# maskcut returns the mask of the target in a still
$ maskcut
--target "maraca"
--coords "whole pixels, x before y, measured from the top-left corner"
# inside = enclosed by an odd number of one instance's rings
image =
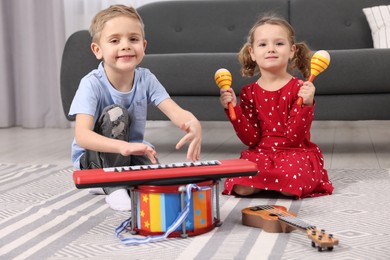
[[[318,51],[312,56],[310,66],[311,73],[309,78],[308,81],[312,82],[318,74],[326,70],[329,65],[330,61],[330,56],[328,52],[324,50],[319,50],[321,51]],[[303,101],[302,97],[299,97],[296,102],[298,106],[301,106]]]
[[[231,87],[232,81],[232,76],[230,72],[226,69],[223,68],[219,69],[218,69],[215,74],[215,81],[219,88],[225,89],[229,89]],[[231,120],[235,121],[236,119],[236,115],[232,104],[229,101],[228,105],[229,115],[231,119]]]

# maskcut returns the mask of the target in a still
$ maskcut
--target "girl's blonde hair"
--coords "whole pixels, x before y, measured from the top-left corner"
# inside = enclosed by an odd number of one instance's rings
[[[241,71],[242,76],[251,77],[260,73],[259,69],[255,61],[251,59],[249,48],[253,46],[254,40],[254,33],[256,29],[260,26],[267,24],[276,25],[283,27],[287,31],[289,39],[289,43],[296,46],[296,50],[293,58],[292,58],[288,67],[289,70],[296,68],[302,73],[305,78],[308,78],[310,74],[310,50],[306,43],[302,42],[296,43],[295,40],[295,32],[291,25],[284,19],[273,15],[269,15],[259,19],[254,25],[248,33],[247,42],[244,44],[239,53],[239,60],[242,66]]]
[[[113,5],[103,10],[96,14],[91,23],[89,30],[93,42],[97,42],[100,38],[100,35],[106,22],[110,20],[119,16],[125,16],[136,19],[140,22],[142,29],[142,35],[145,39],[144,24],[142,19],[138,13],[135,8],[129,6],[121,5]]]

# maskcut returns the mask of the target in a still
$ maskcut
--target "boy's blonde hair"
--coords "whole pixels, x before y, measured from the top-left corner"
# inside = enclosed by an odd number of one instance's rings
[[[257,28],[262,25],[268,24],[281,26],[287,31],[289,39],[289,43],[296,46],[296,50],[294,56],[291,60],[288,69],[291,70],[296,68],[302,73],[305,78],[308,78],[310,74],[310,50],[306,43],[302,42],[296,43],[295,40],[295,32],[292,26],[284,19],[274,15],[267,15],[257,21],[248,33],[247,42],[244,44],[239,53],[239,60],[242,66],[241,71],[242,76],[252,77],[253,76],[260,73],[259,69],[255,61],[252,60],[250,55],[249,48],[253,46],[254,40],[254,33]]]
[[[89,30],[93,42],[97,42],[99,40],[101,32],[106,22],[110,20],[119,16],[125,16],[136,19],[140,22],[142,29],[142,35],[145,39],[144,24],[142,19],[138,13],[135,8],[129,6],[121,5],[113,5],[103,10],[96,14],[91,23]]]

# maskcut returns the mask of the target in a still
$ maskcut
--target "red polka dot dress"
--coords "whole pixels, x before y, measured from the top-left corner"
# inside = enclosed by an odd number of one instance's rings
[[[324,168],[324,161],[322,153],[318,146],[310,141],[310,129],[314,116],[314,106],[299,106],[295,104],[300,85],[298,79],[294,77],[283,87],[276,91],[268,91],[263,89],[256,83],[244,86],[240,93],[240,105],[234,106],[237,117],[232,123],[237,135],[244,144],[248,146],[247,150],[242,151],[240,158],[256,162],[259,170],[257,175],[231,178],[227,178],[224,184],[225,189],[222,194],[231,194],[234,185],[238,184],[260,189],[291,193],[299,198],[312,197],[331,194],[334,188],[328,178],[327,172]]]

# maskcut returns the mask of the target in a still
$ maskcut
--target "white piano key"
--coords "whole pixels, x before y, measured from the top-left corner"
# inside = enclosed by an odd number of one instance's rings
[[[114,172],[133,171],[143,170],[156,169],[175,168],[192,167],[196,167],[207,166],[220,165],[221,163],[220,161],[216,160],[210,160],[208,161],[184,162],[180,162],[164,164],[141,165],[126,166],[118,167],[110,167],[104,168],[102,169],[106,172]]]

